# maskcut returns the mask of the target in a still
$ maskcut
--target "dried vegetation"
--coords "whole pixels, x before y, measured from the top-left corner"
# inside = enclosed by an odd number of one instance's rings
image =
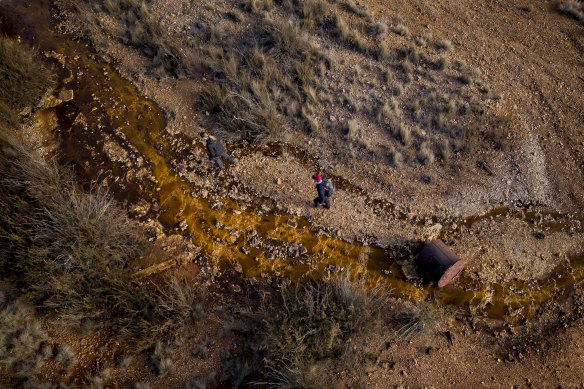
[[[340,371],[352,371],[359,375],[362,355],[356,350],[362,350],[365,338],[382,336],[382,329],[385,323],[390,293],[379,286],[369,290],[344,276],[328,281],[317,281],[306,284],[286,287],[263,300],[258,310],[242,309],[233,324],[232,332],[241,336],[246,352],[237,358],[229,360],[230,381],[251,382],[258,386],[281,387],[334,387]]]
[[[188,21],[183,34],[163,33],[146,5],[132,0],[107,0],[102,9],[126,28],[119,38],[129,45],[139,48],[157,64],[160,58],[172,58],[171,74],[182,74],[204,79],[202,91],[198,96],[198,107],[208,112],[233,136],[265,141],[281,139],[282,132],[300,130],[311,136],[327,139],[342,136],[345,130],[343,123],[354,119],[362,128],[374,122],[377,133],[387,132],[388,137],[370,136],[375,142],[357,142],[347,136],[347,155],[361,158],[378,157],[390,149],[401,156],[399,165],[417,165],[448,164],[460,158],[472,158],[470,151],[480,145],[485,150],[500,150],[507,140],[507,128],[498,129],[497,136],[486,136],[477,123],[496,119],[485,116],[486,101],[495,98],[478,72],[456,63],[454,46],[448,39],[434,39],[431,35],[418,36],[409,31],[406,21],[397,14],[390,22],[377,20],[365,6],[354,1],[298,0],[250,0],[219,15],[206,5],[185,5],[181,18]],[[389,117],[377,115],[391,97],[396,98],[398,109]],[[347,120],[332,121],[328,118],[342,116]],[[179,56],[172,47],[183,47]],[[356,69],[355,64],[361,64],[362,70]],[[131,33],[135,27],[139,33]]]
[[[584,2],[581,0],[566,0],[560,1],[557,5],[557,10],[563,13],[573,17],[581,22],[584,22]]]
[[[21,295],[41,310],[55,313],[65,323],[92,323],[113,327],[123,337],[140,348],[153,344],[156,339],[194,321],[201,314],[200,297],[194,284],[174,278],[149,288],[140,287],[132,278],[131,269],[136,260],[145,253],[143,232],[126,219],[126,215],[104,191],[96,188],[88,192],[81,191],[70,173],[47,161],[38,152],[30,150],[20,142],[12,127],[0,125],[0,276],[3,282],[13,281],[18,284]],[[14,108],[36,104],[45,91],[39,85],[50,86],[50,76],[44,81],[35,79],[40,75],[51,75],[33,56],[20,53],[19,59],[22,63],[18,72],[4,72],[4,83],[31,92],[26,95],[3,96],[1,101]],[[15,59],[2,57],[9,63],[0,63],[0,69],[10,69]],[[17,53],[22,49],[9,42],[10,50]],[[68,360],[67,353],[60,351],[63,361]]]

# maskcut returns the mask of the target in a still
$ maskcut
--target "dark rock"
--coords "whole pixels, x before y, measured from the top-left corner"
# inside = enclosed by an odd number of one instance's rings
[[[301,244],[299,244],[298,247],[298,254],[301,255],[307,254],[307,249]]]

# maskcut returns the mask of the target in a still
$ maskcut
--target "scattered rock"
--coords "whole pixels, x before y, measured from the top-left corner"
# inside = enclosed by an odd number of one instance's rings
[[[295,243],[293,243],[288,246],[287,253],[288,256],[294,258],[299,256],[299,252],[298,245]]]
[[[300,256],[306,254],[307,254],[307,249],[301,244],[299,244],[298,247],[298,253]]]
[[[73,90],[69,89],[64,89],[59,92],[58,97],[61,101],[62,102],[67,102],[73,100],[74,96],[74,94]]]

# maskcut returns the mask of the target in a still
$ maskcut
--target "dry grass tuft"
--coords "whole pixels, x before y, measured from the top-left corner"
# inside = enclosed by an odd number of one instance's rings
[[[433,164],[435,159],[435,156],[428,143],[426,142],[420,146],[420,150],[418,152],[417,158],[419,162],[423,165],[428,166]]]
[[[415,336],[423,336],[428,337],[432,336],[444,326],[446,319],[445,313],[440,307],[428,302],[427,302],[416,305],[409,303],[404,303],[400,310],[396,313],[393,319],[396,330],[396,338],[406,341]]]
[[[378,60],[382,61],[388,59],[389,55],[389,49],[386,43],[385,42],[381,42],[379,45],[378,53],[377,54]]]
[[[264,300],[261,308],[256,312],[242,311],[245,320],[241,321],[235,329],[246,341],[245,347],[254,357],[261,376],[255,380],[256,385],[269,385],[273,387],[333,387],[338,379],[337,372],[346,369],[359,369],[351,348],[358,350],[363,340],[368,336],[381,334],[384,321],[384,315],[389,303],[389,293],[380,287],[369,289],[349,280],[348,275],[329,281],[316,281],[308,284],[285,288],[273,296]],[[239,371],[247,364],[239,361]]]
[[[166,377],[170,375],[174,372],[175,368],[174,364],[170,356],[171,354],[169,348],[165,345],[159,341],[158,341],[155,346],[153,353],[150,358],[155,370],[158,377]]]
[[[278,50],[289,55],[295,56],[299,55],[304,58],[319,57],[324,56],[320,49],[310,41],[298,26],[291,21],[279,21],[266,19],[262,24],[262,45],[268,50]]]
[[[3,379],[10,379],[14,385],[20,387],[19,383],[34,376],[39,371],[43,361],[50,356],[43,353],[44,347],[47,343],[48,336],[34,319],[33,312],[31,308],[20,301],[11,299],[0,290],[0,312],[0,367],[7,375]]]
[[[361,51],[366,51],[366,42],[364,38],[358,30],[352,29],[340,15],[336,14],[334,20],[335,30],[339,37],[349,43],[355,48]]]
[[[377,23],[373,25],[373,31],[375,35],[379,38],[384,37],[382,36],[386,35],[389,30],[388,24],[385,22],[377,22]]]
[[[372,17],[371,13],[370,12],[366,7],[357,5],[354,0],[349,0],[346,2],[346,6],[349,11],[357,15],[368,19]]]
[[[580,0],[562,0],[557,6],[557,10],[565,14],[573,17],[581,22],[584,22],[584,2]]]
[[[245,4],[245,9],[252,12],[257,14],[262,12],[271,10],[273,8],[274,4],[273,5],[273,0],[247,0]]]
[[[346,129],[346,135],[348,140],[352,142],[356,141],[358,138],[360,130],[359,127],[358,123],[356,120],[352,119],[347,122]]]
[[[36,105],[44,94],[54,83],[52,74],[45,68],[41,62],[34,58],[32,52],[24,46],[17,42],[6,38],[0,38],[0,113],[6,113],[7,117],[1,116],[9,122],[16,122],[14,112],[18,112],[25,107],[32,107]]]
[[[391,30],[396,34],[402,36],[408,36],[409,34],[409,29],[405,25],[401,23],[397,23],[397,24],[392,25]]]
[[[303,0],[297,2],[298,11],[302,19],[302,24],[307,27],[310,27],[317,23],[320,24],[324,23],[328,17],[329,7],[328,3],[324,0]]]
[[[447,40],[440,40],[436,42],[436,48],[438,51],[447,52],[451,51],[453,47],[451,41]]]

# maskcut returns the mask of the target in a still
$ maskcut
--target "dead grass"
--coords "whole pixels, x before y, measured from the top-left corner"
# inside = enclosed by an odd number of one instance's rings
[[[264,299],[260,309],[252,311],[245,310],[235,324],[234,331],[242,336],[244,343],[244,350],[248,350],[247,357],[252,357],[247,363],[239,359],[237,371],[241,372],[244,366],[255,366],[259,374],[254,380],[256,385],[275,387],[333,387],[338,379],[338,372],[345,369],[350,369],[358,372],[360,368],[349,349],[362,347],[361,343],[364,338],[382,331],[385,311],[389,301],[389,293],[380,287],[369,290],[343,276],[329,281],[317,281],[307,284],[284,288],[272,297]],[[232,360],[231,367],[236,363]]]
[[[250,11],[254,13],[260,13],[264,11],[269,11],[272,7],[273,9],[274,4],[272,0],[246,0],[245,5],[246,10]]]
[[[21,301],[13,299],[0,290],[0,297],[3,301],[0,305],[0,370],[8,375],[0,379],[0,384],[9,380],[12,385],[19,386],[27,381],[34,385],[34,375],[39,372],[43,360],[50,356],[43,356],[42,350],[48,339],[47,335],[38,322],[34,318],[32,308],[26,305]]]
[[[396,331],[396,338],[403,341],[407,341],[414,337],[430,337],[436,334],[446,323],[446,314],[441,308],[430,302],[426,302],[416,305],[406,302],[402,302],[402,306],[397,311],[394,315],[393,320]]]
[[[364,18],[371,18],[372,16],[369,10],[364,6],[357,5],[354,0],[347,0],[345,4],[347,9],[354,14]]]
[[[417,157],[419,162],[423,165],[428,166],[433,164],[435,159],[435,156],[427,142],[424,142],[420,147]]]
[[[339,37],[350,44],[356,49],[362,51],[366,51],[366,42],[364,38],[360,32],[350,27],[342,16],[336,14],[334,18],[334,22],[335,30],[338,36]]]
[[[438,51],[447,52],[451,51],[453,47],[452,43],[448,40],[440,40],[436,42],[436,48]]]
[[[171,352],[168,346],[164,345],[162,342],[158,341],[155,346],[153,353],[151,356],[151,361],[155,369],[156,373],[159,377],[165,377],[170,375],[174,372],[175,368],[174,364],[171,358]]]
[[[0,38],[0,113],[3,113],[2,118],[9,123],[14,123],[16,119],[15,113],[26,107],[34,107],[40,100],[43,95],[54,83],[52,73],[48,71],[42,63],[33,57],[33,52],[29,49],[17,42],[6,38]]]
[[[379,38],[384,37],[382,36],[386,35],[389,30],[387,23],[383,21],[384,22],[378,22],[373,25],[373,31],[375,35]]]
[[[125,214],[105,192],[96,188],[88,193],[79,190],[70,175],[33,152],[27,150],[2,130],[0,136],[3,152],[0,158],[0,276],[18,279],[23,295],[40,308],[57,314],[62,322],[79,325],[88,320],[111,326],[130,343],[139,348],[146,347],[159,337],[195,320],[200,312],[200,295],[196,293],[192,284],[171,282],[163,288],[143,290],[132,280],[130,266],[146,249],[141,231],[128,221]]]
[[[392,25],[391,30],[396,34],[404,37],[409,35],[409,29],[405,25],[401,23],[397,23],[397,24]]]
[[[556,6],[557,10],[578,20],[581,22],[584,22],[584,3],[580,0],[564,0],[559,2]]]

